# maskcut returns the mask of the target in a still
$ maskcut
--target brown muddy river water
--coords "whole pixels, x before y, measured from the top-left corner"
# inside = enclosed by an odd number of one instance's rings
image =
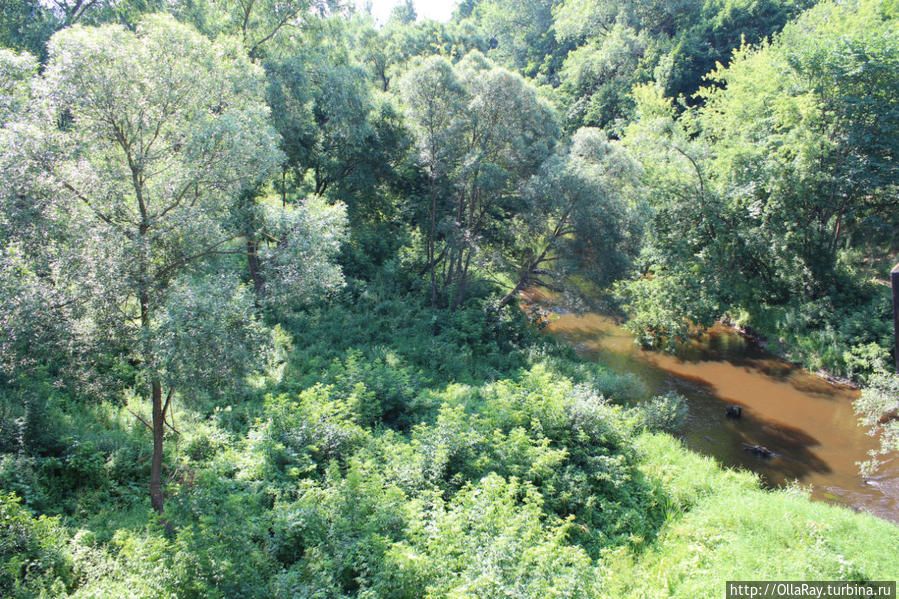
[[[618,372],[637,374],[655,394],[675,389],[689,400],[690,415],[682,434],[689,448],[714,457],[725,465],[749,469],[759,474],[767,486],[778,487],[796,480],[803,486],[812,486],[812,499],[841,504],[899,522],[899,456],[890,456],[871,482],[862,482],[855,462],[863,461],[877,442],[859,427],[851,403],[858,395],[858,390],[835,385],[767,353],[754,342],[722,326],[714,327],[706,336],[677,355],[643,350],[634,345],[633,337],[611,318],[597,314],[573,315],[541,302],[552,313],[545,331],[573,346],[582,356],[602,362]],[[761,445],[777,454],[763,459],[744,449],[745,445]],[[736,420],[725,417],[725,408],[730,405],[742,405],[742,417]]]

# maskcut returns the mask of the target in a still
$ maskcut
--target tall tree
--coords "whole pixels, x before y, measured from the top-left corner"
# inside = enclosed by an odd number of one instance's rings
[[[627,153],[614,142],[609,141],[600,129],[579,129],[573,136],[570,146],[544,163],[539,173],[531,178],[524,187],[522,195],[524,203],[512,226],[515,240],[504,254],[506,263],[502,265],[513,272],[514,287],[503,297],[502,305],[512,301],[518,292],[529,287],[541,287],[560,292],[577,292],[572,280],[590,284],[594,293],[625,274],[631,254],[635,253],[639,240],[637,227],[626,198],[635,180],[635,165]]]
[[[184,290],[214,256],[241,251],[226,223],[229,207],[241,192],[269,173],[279,160],[275,134],[268,124],[260,69],[251,66],[242,50],[226,42],[215,44],[167,16],[145,18],[134,33],[117,26],[69,28],[55,35],[49,44],[50,62],[37,86],[38,97],[28,130],[38,141],[27,145],[25,156],[41,174],[33,188],[47,215],[67,220],[66,254],[78,256],[70,262],[77,272],[62,272],[57,285],[90,304],[93,326],[118,340],[139,367],[139,382],[150,396],[153,443],[150,492],[153,508],[163,512],[161,473],[166,414],[173,391],[189,382],[202,388],[205,378],[188,376],[185,371],[204,363],[184,356],[185,340],[201,330],[215,331],[217,354],[204,358],[239,375],[248,362],[237,350],[257,340],[255,320],[238,288],[227,282],[205,288],[203,304],[184,310],[198,295]],[[231,328],[215,327],[215,319],[233,320]],[[7,155],[6,166],[16,159]]]
[[[744,310],[754,315],[761,307],[833,297],[843,286],[838,257],[851,235],[873,230],[867,226],[895,218],[899,114],[896,99],[899,95],[899,34],[879,0],[851,4],[823,2],[788,25],[772,43],[740,49],[728,67],[722,67],[710,76],[712,84],[700,92],[706,105],[679,114],[656,85],[636,88],[638,119],[628,127],[623,141],[643,163],[643,197],[650,208],[652,223],[637,279],[623,286],[638,334],[646,342],[687,336],[696,325],[707,325],[728,311]]]
[[[4,48],[0,48],[0,127],[10,120],[15,120],[29,104],[31,99],[31,82],[37,71],[37,61],[33,56],[27,53],[20,54]]]
[[[340,22],[335,22],[324,31],[307,31],[297,39],[296,46],[285,58],[265,62],[268,78],[268,100],[272,110],[272,120],[282,136],[282,147],[286,155],[285,170],[292,172],[297,188],[303,189],[305,179],[311,181],[308,192],[345,202],[352,211],[370,195],[381,180],[387,178],[397,158],[405,154],[404,134],[398,113],[383,95],[372,93],[363,67],[355,62],[343,46],[335,46],[321,36],[341,26]]]
[[[896,208],[899,172],[895,157],[899,154],[899,29],[895,20],[884,17],[879,0],[871,0],[853,5],[822,3],[786,27],[773,44],[739,51],[731,65],[710,75],[722,88],[709,87],[703,93],[707,104],[700,123],[714,149],[713,176],[728,186],[730,202],[746,211],[741,235],[761,239],[772,248],[770,268],[793,279],[793,292],[816,298],[830,292],[838,253],[844,241],[872,215],[888,215]]]
[[[483,0],[473,8],[469,19],[477,23],[491,42],[489,56],[500,64],[520,72],[526,76],[538,79],[541,83],[558,84],[557,74],[569,46],[558,41],[553,24],[553,10],[560,4],[560,0]]]
[[[493,245],[504,243],[508,231],[503,227],[513,215],[516,192],[520,184],[534,173],[553,148],[558,131],[551,109],[521,77],[493,65],[479,52],[472,52],[454,68],[443,58],[434,57],[411,69],[400,85],[417,140],[421,159],[430,181],[427,215],[425,270],[430,276],[432,304],[438,304],[438,288],[446,304],[453,310],[460,304],[471,282],[473,269],[486,259]]]

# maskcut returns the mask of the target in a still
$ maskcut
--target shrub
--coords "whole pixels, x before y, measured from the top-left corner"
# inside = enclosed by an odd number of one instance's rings
[[[12,599],[27,599],[46,596],[58,596],[66,592],[68,583],[72,582],[72,563],[64,551],[66,536],[57,518],[39,517],[35,519],[14,495],[0,493],[0,596]]]
[[[657,396],[639,406],[638,419],[640,426],[646,430],[654,431],[675,432],[681,430],[686,423],[689,411],[686,397],[673,391]]]
[[[411,540],[406,550],[427,582],[426,598],[448,597],[472,599],[554,597],[593,597],[598,589],[598,581],[589,558],[582,549],[567,542],[570,525],[547,517],[542,508],[542,497],[535,489],[514,479],[506,480],[494,474],[467,486],[447,504],[436,496],[421,504],[412,527]]]

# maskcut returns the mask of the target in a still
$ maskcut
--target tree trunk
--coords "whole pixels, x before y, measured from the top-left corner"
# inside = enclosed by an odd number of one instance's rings
[[[569,208],[555,229],[550,239],[536,260],[528,263],[525,267],[522,274],[514,287],[500,302],[500,307],[507,305],[514,297],[530,280],[531,276],[534,272],[546,258],[549,251],[555,241],[563,232],[563,227],[566,223],[572,208]]]
[[[150,487],[151,505],[158,514],[163,514],[163,500],[161,474],[163,451],[163,439],[165,423],[163,411],[161,385],[157,373],[153,371],[153,359],[150,339],[151,325],[150,302],[146,286],[142,283],[139,295],[141,324],[144,342],[144,368],[150,368],[152,373],[151,388],[152,418],[153,450],[151,462],[151,476]]]
[[[151,474],[150,491],[152,508],[158,513],[162,514],[164,505],[161,476],[162,460],[163,456],[164,420],[161,387],[159,379],[151,381],[152,409],[153,449],[151,467]]]
[[[894,315],[894,324],[895,358],[897,373],[899,373],[899,263],[891,270],[891,281]]]
[[[504,307],[512,301],[518,292],[524,288],[530,278],[531,268],[529,265],[525,271],[525,272],[519,279],[514,288],[503,297],[499,305],[500,308]]]
[[[469,270],[470,262],[474,249],[470,248],[468,253],[464,261],[464,267],[461,255],[460,256],[460,267],[459,284],[457,289],[457,293],[452,305],[451,310],[453,312],[461,305],[467,286],[468,279],[467,277]]]
[[[430,192],[431,196],[429,232],[428,245],[428,258],[430,262],[430,273],[431,303],[432,309],[437,309],[437,303],[436,262],[434,258],[435,253],[436,219],[436,194],[435,185],[432,176],[431,183],[431,188]]]
[[[253,283],[257,298],[262,298],[264,291],[264,282],[261,273],[261,269],[258,254],[258,241],[248,234],[246,242],[248,270]]]

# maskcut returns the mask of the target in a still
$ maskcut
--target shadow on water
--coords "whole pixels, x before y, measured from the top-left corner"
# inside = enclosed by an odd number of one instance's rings
[[[859,395],[856,390],[828,382],[796,366],[772,356],[752,340],[719,325],[675,355],[638,349],[631,335],[612,318],[596,314],[551,313],[545,331],[573,346],[582,356],[602,362],[618,372],[637,374],[655,394],[675,390],[689,399],[690,416],[683,435],[688,447],[714,457],[727,466],[746,468],[759,474],[766,486],[774,488],[795,482],[812,487],[812,498],[864,510],[899,522],[899,459],[891,457],[872,481],[864,483],[858,473],[858,463],[878,444],[859,427],[851,403]],[[742,407],[742,418],[734,420],[725,417],[725,409],[732,404]],[[759,445],[773,453],[764,458],[750,448]]]

